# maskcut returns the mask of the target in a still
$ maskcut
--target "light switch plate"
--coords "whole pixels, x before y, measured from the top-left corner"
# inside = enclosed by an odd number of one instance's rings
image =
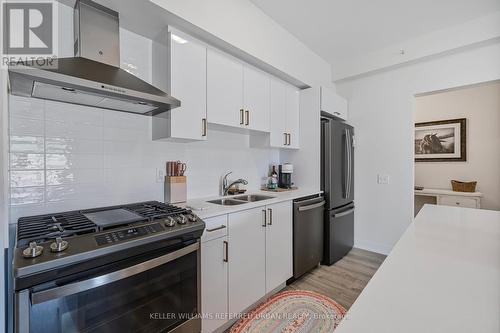
[[[156,182],[159,183],[163,183],[165,178],[165,173],[163,169],[161,168],[157,168],[156,171]]]
[[[389,175],[382,174],[378,174],[377,180],[378,184],[385,184],[383,185],[389,184],[389,179],[390,179]]]

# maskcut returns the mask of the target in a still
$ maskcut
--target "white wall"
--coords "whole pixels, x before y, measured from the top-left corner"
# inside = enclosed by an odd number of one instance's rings
[[[337,91],[349,100],[349,113],[350,121],[356,128],[355,198],[357,210],[355,217],[355,246],[385,253],[393,247],[413,218],[413,188],[414,184],[413,159],[413,134],[415,94],[499,79],[500,75],[500,43],[498,42],[463,49],[458,52],[365,77],[337,83]],[[390,175],[390,183],[386,185],[377,185],[377,173]]]
[[[450,179],[465,181],[479,181],[476,190],[483,193],[481,208],[487,209],[500,210],[500,149],[498,145],[500,141],[500,82],[486,84],[416,97],[416,105],[415,122],[422,122],[461,118],[467,118],[467,162],[415,162],[415,184],[430,188],[440,188],[451,189]]]

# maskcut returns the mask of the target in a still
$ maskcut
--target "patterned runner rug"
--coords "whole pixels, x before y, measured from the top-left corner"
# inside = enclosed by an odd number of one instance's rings
[[[333,332],[345,314],[346,310],[335,301],[323,295],[314,292],[302,290],[295,290],[281,292],[273,296],[263,303],[251,311],[242,318],[231,328],[230,333],[307,333],[311,332],[318,333],[325,333]]]

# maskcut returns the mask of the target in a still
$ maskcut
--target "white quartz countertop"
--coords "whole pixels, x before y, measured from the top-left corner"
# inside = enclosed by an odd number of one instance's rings
[[[467,332],[500,333],[500,212],[454,207],[426,205],[398,242],[390,254],[351,308],[334,333],[439,333],[463,333]]]
[[[322,193],[321,191],[308,189],[298,189],[284,192],[256,191],[250,191],[243,195],[254,194],[263,195],[272,197],[274,198],[255,202],[250,202],[238,205],[230,206],[226,206],[210,203],[206,201],[222,198],[219,196],[189,200],[184,205],[193,210],[194,213],[203,219],[244,210],[285,201],[292,200],[299,198]],[[239,195],[233,196],[224,196],[225,199],[234,197]]]

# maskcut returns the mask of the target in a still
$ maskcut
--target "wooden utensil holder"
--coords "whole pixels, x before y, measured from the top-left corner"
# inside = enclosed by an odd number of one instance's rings
[[[179,203],[187,201],[187,176],[165,176],[164,191],[164,197],[165,203]]]

